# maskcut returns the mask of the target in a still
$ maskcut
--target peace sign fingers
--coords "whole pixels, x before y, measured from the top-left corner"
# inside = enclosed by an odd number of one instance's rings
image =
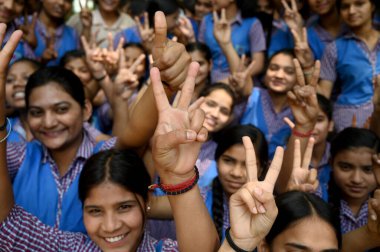
[[[293,62],[295,67],[296,73],[296,77],[298,85],[303,86],[307,85],[306,84],[304,74],[302,70],[301,66],[298,60],[299,59],[293,59]]]
[[[245,160],[247,172],[247,181],[250,182],[254,182],[258,180],[257,175],[257,165],[256,156],[255,152],[254,147],[250,138],[251,137],[245,136],[242,138],[244,147],[245,148],[246,160]]]
[[[277,147],[275,153],[274,157],[269,168],[266,176],[265,181],[270,187],[265,189],[269,190],[270,188],[270,192],[273,192],[279,173],[281,169],[283,158],[284,153],[284,149],[281,147]]]
[[[191,102],[195,84],[195,79],[197,75],[199,68],[199,64],[196,62],[192,62],[190,65],[187,77],[181,90],[181,94],[178,103],[178,108],[183,110],[187,110]]]
[[[129,68],[129,70],[133,73],[134,73],[140,64],[144,61],[146,57],[145,54],[141,54],[133,63]]]
[[[165,111],[170,108],[170,105],[163,87],[163,85],[161,81],[160,72],[158,68],[157,67],[153,67],[150,72],[150,77],[152,82],[153,90],[155,98],[157,109],[159,114],[161,114]]]

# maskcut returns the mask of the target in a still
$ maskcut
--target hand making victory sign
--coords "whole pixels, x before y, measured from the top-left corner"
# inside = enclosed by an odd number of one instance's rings
[[[242,188],[230,197],[230,221],[231,227],[230,234],[233,241],[239,247],[247,251],[252,251],[267,234],[270,230],[274,222],[278,212],[273,195],[275,184],[281,167],[283,156],[283,148],[278,147],[273,160],[270,166],[264,181],[258,181],[256,156],[252,142],[249,137],[243,137],[243,142],[246,153],[246,165],[248,181]],[[223,243],[222,248],[229,245]]]
[[[144,12],[144,23],[142,24],[139,18],[140,17],[135,17],[135,22],[138,29],[139,34],[141,38],[143,47],[147,50],[146,51],[150,53],[152,49],[154,37],[155,37],[154,30],[150,26],[148,15],[148,13],[146,12]]]
[[[23,33],[22,39],[29,44],[32,48],[36,48],[37,46],[37,38],[35,34],[35,29],[37,21],[38,15],[38,13],[33,13],[31,22],[29,22],[28,13],[26,9],[24,11],[24,17],[23,24],[19,26],[19,28]]]

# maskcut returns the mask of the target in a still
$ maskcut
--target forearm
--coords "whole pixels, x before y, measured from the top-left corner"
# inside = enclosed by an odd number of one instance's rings
[[[235,72],[238,71],[239,63],[240,63],[240,59],[238,54],[235,50],[232,43],[230,41],[229,43],[222,45],[224,44],[220,44],[220,46],[226,58],[229,65],[230,74]]]
[[[198,186],[194,186],[190,191],[176,196],[168,196],[170,204],[173,210],[173,215],[176,226],[176,233],[180,251],[216,251],[219,247],[219,239],[213,222],[201,197]]]
[[[368,229],[366,224],[365,226],[350,232],[343,235],[342,248],[341,252],[361,251],[365,251],[380,246],[380,238],[377,234],[371,233]]]
[[[167,196],[153,196],[152,194],[149,201],[151,209],[148,213],[148,217],[154,219],[172,219],[173,217],[171,206]]]

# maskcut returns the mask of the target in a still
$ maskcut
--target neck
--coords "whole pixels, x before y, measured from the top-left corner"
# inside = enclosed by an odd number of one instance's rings
[[[104,21],[107,25],[111,25],[115,23],[119,17],[120,13],[116,10],[117,11],[110,11],[112,12],[106,11],[104,10],[99,8],[99,11]]]
[[[236,4],[235,3],[231,3],[226,10],[226,17],[228,21],[231,21],[235,19],[238,12],[238,9]]]
[[[341,26],[341,20],[335,7],[332,10],[324,15],[321,15],[319,19],[319,23],[323,28],[336,37],[339,33]]]
[[[34,137],[27,122],[27,114],[26,110],[21,110],[20,113],[20,121],[22,126],[25,131],[26,135],[26,139],[28,142],[33,140]]]
[[[83,132],[79,138],[78,136],[78,140],[77,140],[69,146],[62,149],[49,151],[53,159],[56,163],[58,167],[59,172],[62,178],[67,172],[70,166],[73,162],[75,158],[83,139]]]
[[[286,93],[284,94],[280,93],[276,93],[269,90],[269,94],[271,98],[271,100],[273,104],[275,112],[278,113],[284,109],[284,108],[288,106],[287,97]]]
[[[64,19],[57,19],[50,17],[42,10],[39,15],[39,19],[45,26],[48,31],[52,29],[56,29],[57,28],[63,24],[64,24]]]
[[[328,142],[324,141],[318,144],[314,145],[312,156],[311,163],[313,166],[313,167],[318,169],[319,165],[320,162],[325,152],[326,147],[327,143]]]
[[[376,29],[375,31],[372,26],[372,22],[370,21],[361,26],[353,28],[350,29],[355,33],[356,37],[357,36],[361,39],[366,41],[370,39],[375,35],[377,35]]]

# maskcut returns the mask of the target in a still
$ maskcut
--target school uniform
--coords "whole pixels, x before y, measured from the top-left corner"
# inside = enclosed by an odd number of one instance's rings
[[[270,38],[270,40],[267,52],[267,57],[269,58],[275,53],[281,50],[288,49],[293,49],[294,47],[294,43],[293,36],[289,28],[283,19],[278,19],[280,20],[273,20],[272,23],[272,30]]]
[[[112,148],[116,142],[116,137],[105,142],[101,142],[97,144],[88,131],[84,127],[83,139],[75,157],[65,175],[61,176],[58,167],[46,147],[36,140],[29,142],[7,143],[7,155],[8,169],[13,186],[15,203],[21,206],[49,226],[66,231],[81,232],[85,233],[82,214],[82,205],[78,197],[78,182],[81,171],[85,162],[92,154],[102,150]]]
[[[253,53],[265,51],[266,47],[265,42],[265,37],[261,23],[257,18],[243,18],[239,10],[234,20],[230,23],[231,27],[231,41],[235,50],[239,56],[240,55],[244,54],[250,57]],[[203,19],[199,31],[199,41],[204,43],[211,49],[213,65],[211,71],[211,81],[216,82],[226,78],[230,75],[230,72],[228,62],[222,50],[213,35],[214,23],[212,14],[208,14]]]
[[[340,200],[340,213],[339,215],[341,227],[341,233],[344,234],[359,228],[367,224],[368,220],[368,200],[362,205],[357,215],[355,216],[345,200],[341,199],[343,200]]]
[[[81,233],[65,232],[51,227],[44,224],[36,217],[24,210],[22,207],[15,205],[8,216],[0,225],[0,247],[5,251],[12,251],[16,252],[20,251],[50,251],[73,252],[101,252],[100,248],[88,237]],[[148,232],[144,232],[142,239],[136,252],[178,251],[178,242],[168,239],[164,239],[159,241],[149,236]]]
[[[267,89],[259,88],[255,87],[252,91],[250,96],[244,113],[241,119],[240,123],[244,125],[247,124],[251,124],[257,127],[264,133],[266,140],[270,143],[273,136],[279,132],[281,132],[285,129],[289,129],[287,125],[283,120],[284,117],[288,117],[291,119],[293,118],[292,113],[290,107],[287,107],[278,113],[277,114],[275,110]],[[285,134],[287,132],[286,130],[281,134]]]
[[[334,87],[340,90],[335,103],[333,117],[337,131],[340,131],[347,127],[351,126],[354,114],[357,120],[357,126],[362,127],[368,118],[372,114],[373,110],[372,98],[374,90],[373,85],[373,78],[380,73],[380,60],[377,59],[380,57],[380,39],[377,43],[374,50],[370,51],[365,43],[357,37],[354,33],[351,32],[329,44],[326,49],[322,59],[320,79],[335,82]]]
[[[74,29],[64,24],[55,29],[54,40],[55,38],[55,49],[58,55],[58,57],[49,61],[46,66],[55,66],[59,65],[61,59],[66,52],[73,50],[79,49],[80,47],[79,39],[78,35]],[[37,58],[41,58],[46,48],[46,43],[48,39],[52,36],[47,32],[45,25],[39,20],[37,20],[36,25],[35,32],[37,40],[37,47],[35,48],[34,53]]]

